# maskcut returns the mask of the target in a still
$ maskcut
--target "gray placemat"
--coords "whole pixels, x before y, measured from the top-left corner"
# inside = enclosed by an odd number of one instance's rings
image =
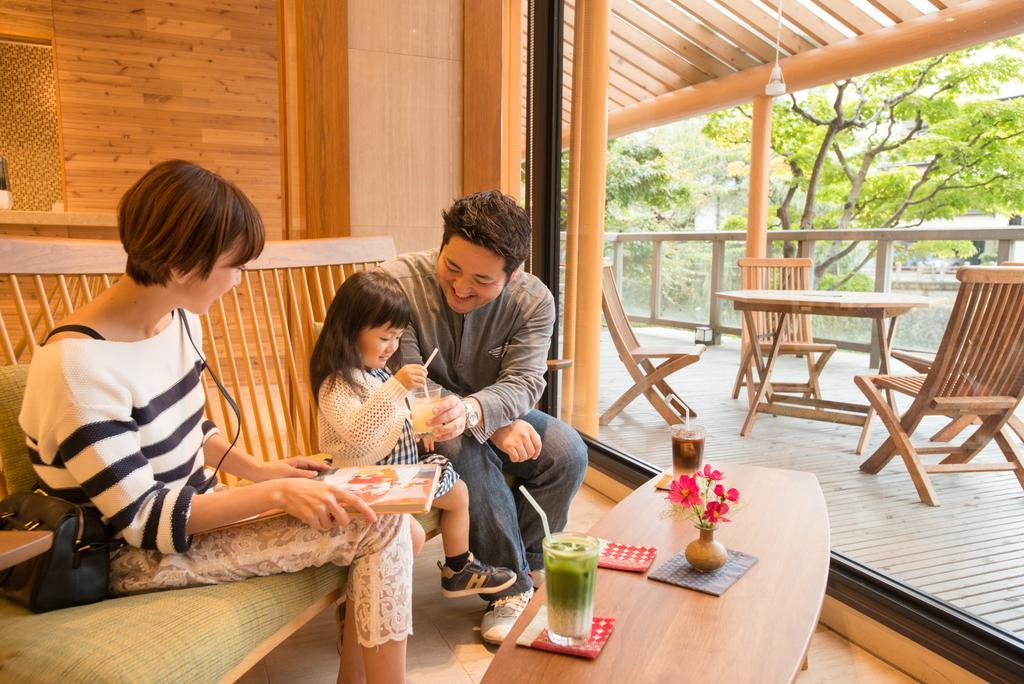
[[[655,569],[648,573],[648,578],[714,595],[720,596],[752,567],[758,561],[757,557],[742,552],[727,550],[728,558],[724,566],[713,572],[705,573],[696,571],[685,558],[685,553],[681,551]]]

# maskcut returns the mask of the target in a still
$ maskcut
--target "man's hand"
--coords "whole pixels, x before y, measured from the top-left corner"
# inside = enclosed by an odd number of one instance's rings
[[[530,424],[522,420],[515,420],[510,424],[495,431],[489,440],[503,452],[508,455],[512,462],[520,462],[535,459],[540,453],[542,445],[540,436]]]
[[[288,477],[315,478],[319,472],[327,470],[331,467],[322,461],[302,456],[260,463],[250,479],[256,482]]]
[[[465,408],[460,397],[453,395],[448,395],[437,401],[434,405],[434,417],[426,423],[432,428],[433,442],[443,442],[454,438],[462,434],[466,427],[466,419]]]

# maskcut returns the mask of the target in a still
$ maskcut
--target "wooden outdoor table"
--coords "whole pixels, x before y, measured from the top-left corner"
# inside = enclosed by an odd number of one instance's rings
[[[767,413],[860,426],[863,430],[855,452],[861,453],[868,437],[874,412],[867,404],[831,401],[813,397],[796,396],[772,390],[770,378],[780,351],[781,332],[789,315],[804,314],[866,318],[874,321],[880,364],[880,374],[888,374],[892,341],[897,317],[913,309],[927,307],[931,304],[927,297],[895,293],[813,290],[740,290],[715,293],[716,297],[733,301],[735,310],[742,312],[748,330],[756,330],[753,312],[776,313],[778,318],[768,358],[764,359],[760,353],[755,353],[757,344],[748,345],[744,355],[752,355],[759,379],[748,413],[740,432],[743,437],[749,434],[758,413]],[[895,398],[890,390],[886,395],[890,404],[895,408]]]
[[[53,536],[52,532],[46,531],[0,531],[0,570],[6,569],[47,551],[51,547]]]
[[[731,522],[722,525],[715,537],[729,548],[756,555],[759,561],[720,597],[648,579],[645,574],[598,568],[595,616],[616,618],[613,632],[595,661],[515,645],[515,640],[547,599],[542,587],[535,595],[497,653],[483,679],[484,684],[531,682],[646,682],[722,678],[737,682],[757,681],[772,682],[792,681],[800,670],[822,606],[829,565],[829,522],[823,494],[813,473],[728,464],[725,484],[739,488],[744,505]],[[607,513],[588,533],[614,542],[657,547],[653,570],[697,537],[697,531],[688,520],[660,518],[667,505],[664,492],[655,490],[654,479],[641,486]]]

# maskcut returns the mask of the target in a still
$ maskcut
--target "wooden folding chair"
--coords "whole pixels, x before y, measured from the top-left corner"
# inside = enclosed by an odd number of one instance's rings
[[[937,506],[936,495],[928,475],[934,473],[1012,471],[1024,488],[1024,467],[1010,431],[1014,411],[1024,395],[1024,268],[990,267],[962,267],[956,275],[961,285],[940,346],[927,373],[912,375],[858,375],[855,380],[891,435],[861,466],[862,471],[875,474],[897,455],[901,455],[922,502]],[[981,424],[961,445],[918,447],[911,444],[911,437],[923,418],[930,415],[940,415],[952,418],[978,417]],[[885,390],[892,390],[914,397],[912,404],[900,418],[881,393]],[[972,459],[994,439],[1008,462],[972,464]],[[923,464],[920,455],[947,454],[939,464]]]
[[[614,278],[613,266],[606,264],[603,269],[602,292],[603,310],[607,325],[619,356],[634,382],[599,418],[599,425],[608,425],[625,407],[642,394],[669,424],[681,422],[687,411],[691,417],[698,414],[664,381],[668,376],[698,361],[706,349],[704,345],[698,345],[669,349],[640,346],[623,307]],[[655,367],[653,360],[665,359]]]
[[[891,358],[899,360],[916,372],[924,374],[928,373],[934,361],[935,355],[931,353],[893,349],[890,353]],[[929,439],[934,442],[948,442],[955,438],[965,429],[971,425],[981,424],[981,419],[972,415],[963,415],[954,419]],[[1015,416],[1011,416],[1007,423],[1011,430],[1016,433],[1019,438],[1024,442],[1024,422]],[[1024,262],[1002,262],[999,266],[1016,267],[1024,267]]]
[[[819,376],[830,357],[837,350],[835,345],[814,343],[811,327],[811,315],[790,315],[783,330],[779,353],[806,358],[809,379],[805,383],[771,382],[773,391],[802,393],[805,398],[821,398]],[[811,290],[810,280],[811,258],[742,258],[738,260],[742,288],[749,290]],[[756,387],[753,372],[753,352],[755,347],[749,343],[753,336],[757,341],[757,348],[764,357],[770,352],[775,330],[778,326],[778,314],[754,312],[755,331],[748,330],[745,318],[742,326],[741,361],[734,384],[732,398],[738,398],[741,387],[746,386],[748,390],[748,399],[752,400]]]

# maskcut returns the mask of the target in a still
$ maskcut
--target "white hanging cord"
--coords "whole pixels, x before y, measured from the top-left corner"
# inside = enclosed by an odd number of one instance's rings
[[[775,62],[778,66],[779,59],[781,36],[782,12],[781,10],[782,0],[778,0],[777,7],[777,28],[775,44]]]

